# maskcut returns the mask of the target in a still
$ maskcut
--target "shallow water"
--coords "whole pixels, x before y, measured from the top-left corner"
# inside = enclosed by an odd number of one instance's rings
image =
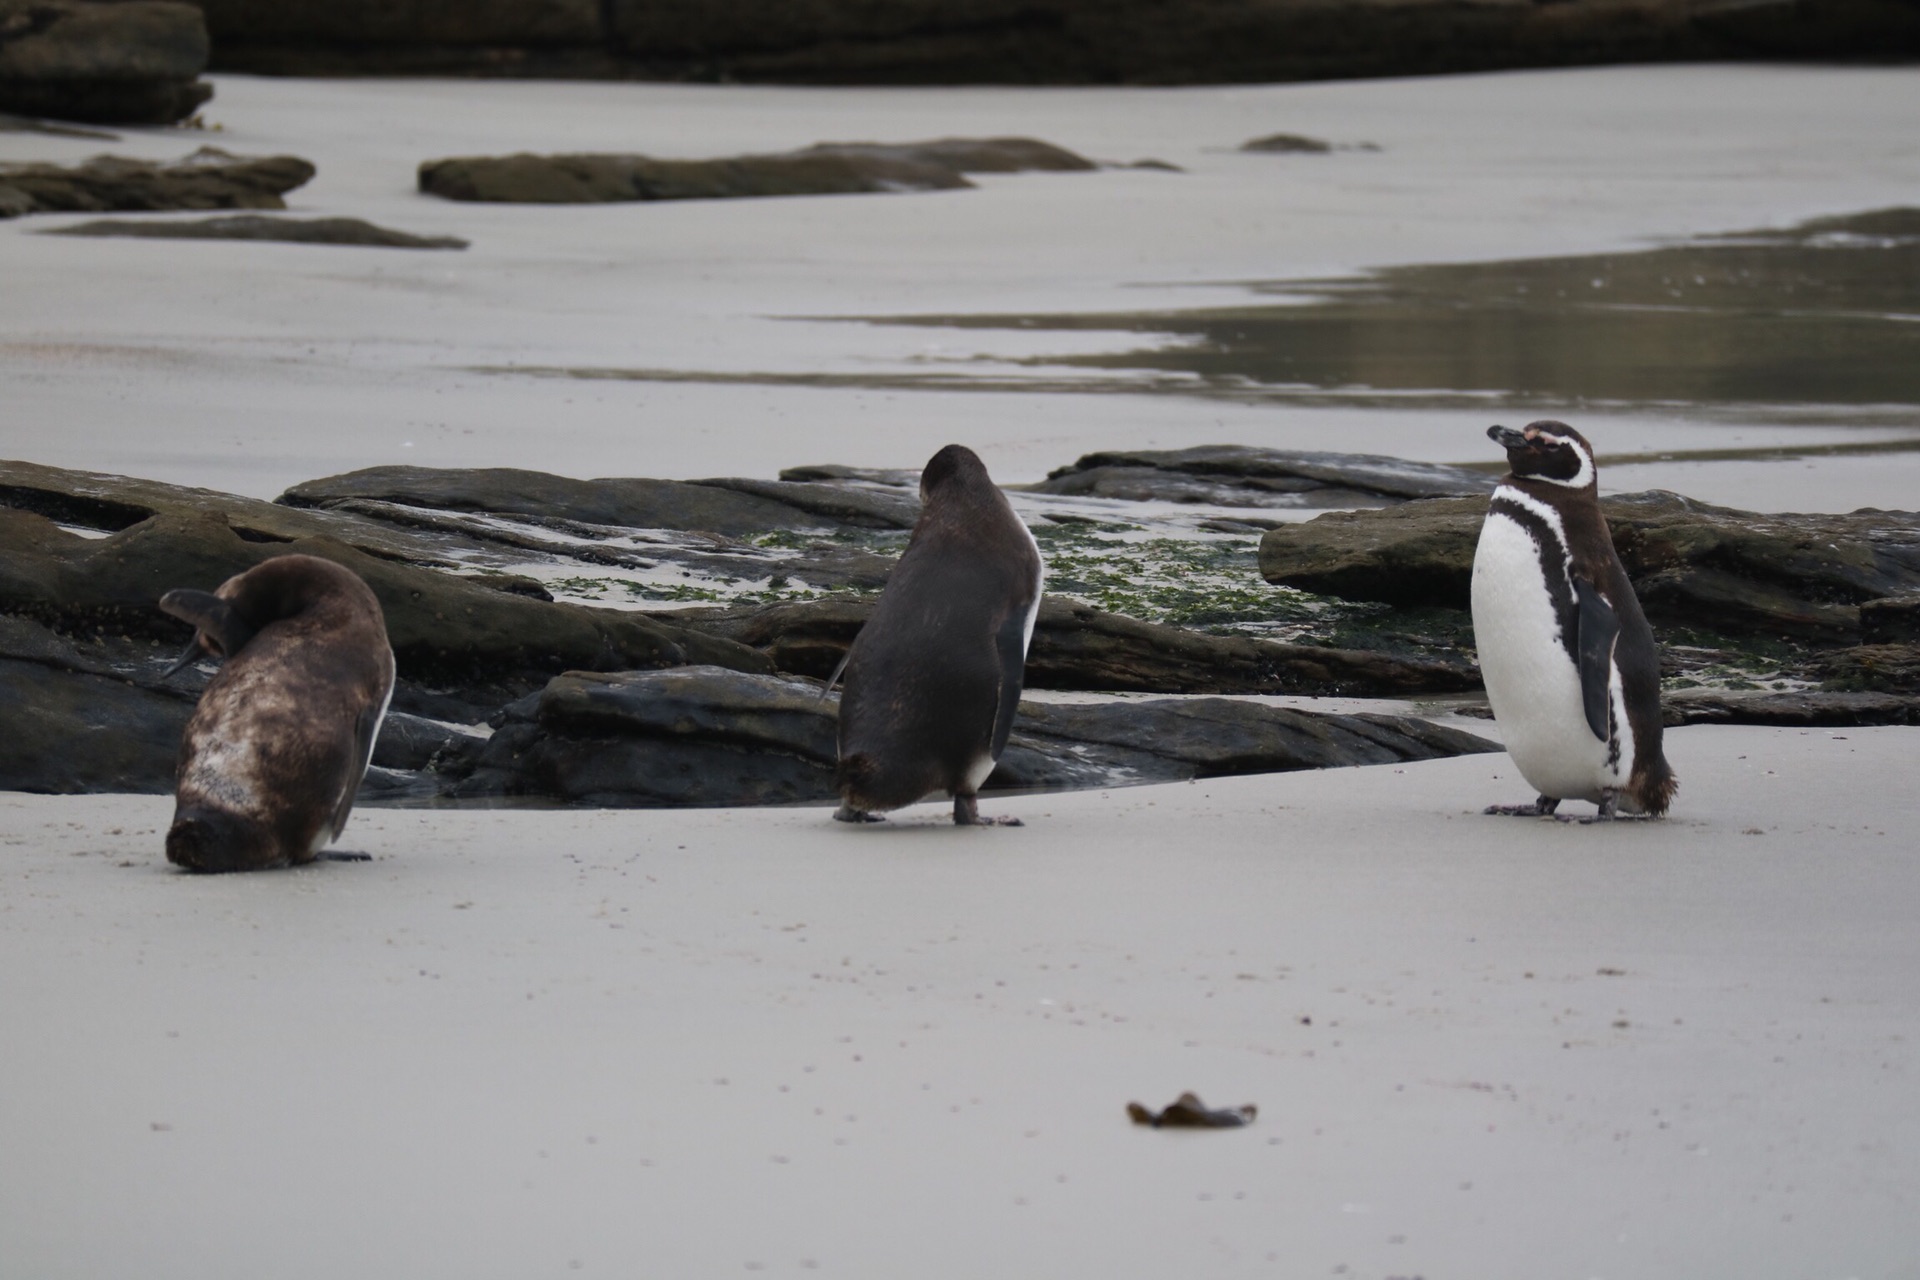
[[[1388,268],[1352,278],[1248,283],[1250,293],[1273,300],[1211,310],[1062,315],[875,318],[875,323],[1038,331],[1139,333],[1156,341],[1118,352],[1037,357],[1020,363],[1039,368],[1125,376],[1117,389],[1279,400],[1387,402],[1404,407],[1459,403],[1568,406],[1606,404],[1827,406],[1832,421],[1920,424],[1920,209],[1896,208],[1804,223],[1789,230],[1719,236],[1637,252]]]

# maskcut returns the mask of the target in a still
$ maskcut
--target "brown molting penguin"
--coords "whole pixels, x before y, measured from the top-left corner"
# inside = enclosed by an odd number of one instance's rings
[[[976,795],[1005,746],[1022,690],[1025,658],[1039,606],[1044,571],[1037,544],[971,449],[949,444],[930,459],[921,477],[922,515],[875,608],[847,654],[838,726],[840,821],[874,821],[874,811],[899,808],[940,790],[952,794],[956,824],[981,824]]]
[[[1616,808],[1657,816],[1665,814],[1678,783],[1663,754],[1658,648],[1600,511],[1594,455],[1584,437],[1563,423],[1541,420],[1520,431],[1495,426],[1487,434],[1506,449],[1512,471],[1496,487],[1477,547],[1472,576],[1472,615],[1482,675],[1510,756],[1539,797],[1532,805],[1493,806],[1488,813],[1551,815],[1564,798],[1592,801],[1601,819],[1613,818]]]
[[[395,667],[378,599],[357,575],[329,560],[285,554],[229,579],[214,593],[185,589],[168,591],[160,609],[197,627],[195,637],[174,672],[209,654],[226,660],[203,693],[183,735],[178,766],[175,816],[165,841],[169,860],[189,870],[211,872],[253,870],[312,862],[344,829],[392,693]]]

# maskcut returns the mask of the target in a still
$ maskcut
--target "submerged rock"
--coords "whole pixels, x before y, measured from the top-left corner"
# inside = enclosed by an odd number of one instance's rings
[[[1211,445],[1172,451],[1122,451],[1088,454],[1031,488],[1037,492],[1134,500],[1258,507],[1290,507],[1365,504],[1429,497],[1491,494],[1495,478],[1469,469],[1370,455],[1262,449],[1248,446]]]
[[[1603,498],[1602,505],[1617,549],[1649,617],[1656,622],[1692,626],[1714,633],[1742,633],[1839,643],[1861,638],[1863,604],[1920,589],[1920,514],[1866,510],[1845,514],[1759,514],[1717,507],[1661,491]],[[1475,500],[1433,500],[1373,511],[1336,512],[1270,530],[1262,537],[1259,569],[1268,582],[1348,599],[1467,608],[1472,561],[1486,502]]]
[[[91,212],[285,208],[282,194],[309,181],[316,171],[310,162],[291,156],[244,158],[206,146],[179,161],[165,164],[110,156],[96,157],[74,167],[51,164],[0,164],[0,218],[40,212]]]
[[[967,173],[1092,170],[1094,163],[1050,144],[1023,138],[947,139],[913,144],[822,144],[793,152],[703,160],[670,160],[630,154],[513,155],[502,157],[460,157],[425,162],[419,168],[418,185],[421,192],[464,201],[527,203],[586,203],[928,191],[971,187]]]
[[[191,4],[146,0],[95,3],[90,0],[0,0],[0,111],[96,123],[169,124],[191,115],[214,91],[198,78],[209,62],[209,41],[201,12]]]
[[[833,797],[836,700],[823,698],[816,684],[712,668],[688,667],[668,671],[608,674],[567,673],[508,709],[471,775],[453,789],[457,797],[528,796],[615,807],[698,806],[826,801]],[[989,789],[1082,787],[1433,758],[1499,749],[1478,737],[1404,717],[1325,715],[1218,698],[1073,705],[1023,703],[1006,753],[985,786]]]
[[[423,237],[383,228],[356,218],[290,219],[245,214],[191,221],[137,221],[103,220],[50,229],[40,234],[82,237],[263,241],[308,244],[425,249],[461,250],[468,247],[468,241],[450,236]]]

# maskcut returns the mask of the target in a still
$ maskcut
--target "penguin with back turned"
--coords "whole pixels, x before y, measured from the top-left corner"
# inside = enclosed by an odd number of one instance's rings
[[[927,463],[920,482],[923,509],[906,549],[844,661],[845,688],[839,707],[837,780],[843,802],[835,818],[851,822],[878,821],[876,811],[900,808],[941,790],[953,795],[955,824],[989,824],[977,812],[977,793],[1006,744],[1022,690],[1025,658],[1038,613],[1044,570],[1037,544],[971,449],[948,444]]]
[[[165,840],[168,860],[190,870],[208,872],[254,870],[312,862],[343,831],[392,695],[395,666],[378,600],[360,577],[332,561],[296,554],[275,557],[225,581],[214,593],[187,589],[170,590],[159,600],[161,610],[196,627],[194,639],[169,676],[209,654],[226,660],[204,691],[183,735],[178,766],[175,817]]]
[[[1619,811],[1665,815],[1678,783],[1662,752],[1658,649],[1600,511],[1594,453],[1581,434],[1560,422],[1540,421],[1518,431],[1495,426],[1487,434],[1507,451],[1511,471],[1494,491],[1477,546],[1472,573],[1472,616],[1482,675],[1510,756],[1539,797],[1533,805],[1491,806],[1487,813],[1551,816],[1565,798],[1594,802],[1603,821]]]

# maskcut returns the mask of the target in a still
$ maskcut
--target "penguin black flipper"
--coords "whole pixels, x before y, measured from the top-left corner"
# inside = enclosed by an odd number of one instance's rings
[[[1577,624],[1577,660],[1582,690],[1584,713],[1588,726],[1598,740],[1605,743],[1610,739],[1611,684],[1615,650],[1621,630],[1620,620],[1612,607],[1596,586],[1584,579],[1574,578],[1574,586],[1578,601]]]
[[[999,694],[992,731],[990,753],[996,761],[1004,751],[1017,711],[1022,689],[1027,642],[1025,610],[1016,609],[1003,621],[996,634],[996,648],[1000,666],[1000,681]]]

